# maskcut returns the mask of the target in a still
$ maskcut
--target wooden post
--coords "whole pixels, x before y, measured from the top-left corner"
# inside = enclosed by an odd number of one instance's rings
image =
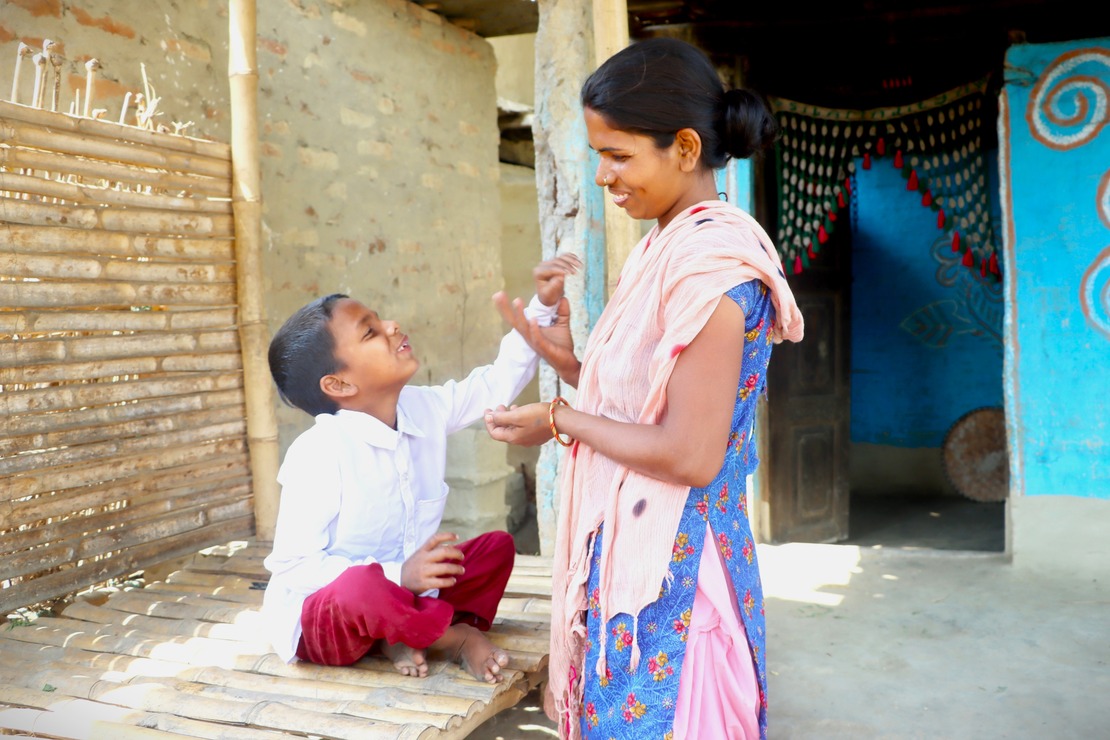
[[[594,47],[589,34],[581,32],[592,25],[593,0],[538,0],[539,21],[536,39],[536,111],[533,122],[540,231],[544,259],[569,250],[578,254],[586,265],[583,280],[568,281],[567,294],[572,310],[572,331],[579,354],[584,350],[586,338],[605,302],[605,233],[603,215],[602,190],[594,184],[594,166],[589,151],[579,98],[580,86],[594,66]],[[549,556],[553,553],[558,501],[558,481],[564,448],[551,444],[542,446],[536,468],[537,514],[541,554]],[[573,402],[576,390],[561,385],[552,368],[541,362],[539,385],[541,400],[561,394]]]
[[[604,197],[604,209],[606,260],[606,297],[611,295],[616,286],[622,266],[630,253],[640,239],[640,223],[614,204],[609,197]],[[626,47],[629,42],[628,15],[626,0],[593,0],[595,68],[615,53]]]
[[[243,364],[249,452],[253,486],[256,536],[261,540],[272,540],[276,521],[279,491],[276,479],[279,462],[275,393],[266,358],[269,340],[262,303],[261,220],[261,184],[257,111],[256,18],[256,0],[229,0],[229,75],[232,127],[231,146],[232,154],[233,204],[238,302],[238,323]]]

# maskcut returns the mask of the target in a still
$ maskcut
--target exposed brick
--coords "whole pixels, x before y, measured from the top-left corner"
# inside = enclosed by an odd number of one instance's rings
[[[373,116],[345,107],[341,107],[340,112],[340,122],[345,126],[350,126],[360,128],[371,128],[376,124],[376,120]]]
[[[32,37],[23,37],[22,40],[37,51],[42,49],[46,37]],[[64,57],[65,55],[65,51],[64,42],[58,39],[51,39],[58,45],[55,50]]]
[[[35,17],[48,16],[61,17],[61,0],[5,0],[10,4],[22,7]]]
[[[177,52],[188,58],[191,58],[206,63],[212,62],[211,51],[205,46],[197,44],[185,39],[175,38],[170,38],[162,40],[162,46],[165,51],[170,52]]]
[[[480,175],[479,169],[471,163],[463,161],[455,163],[455,170],[464,176],[477,179]]]
[[[332,21],[338,28],[355,34],[360,37],[365,37],[367,33],[367,27],[363,22],[354,17],[338,11],[332,13]]]
[[[300,0],[288,0],[290,6],[303,16],[312,19],[318,19],[321,15],[319,8],[316,4],[311,4],[306,7],[304,2]]]
[[[134,29],[124,24],[117,22],[107,15],[99,18],[93,16],[84,10],[75,6],[71,6],[70,11],[79,24],[100,29],[108,33],[130,39],[136,36]]]
[[[122,99],[129,91],[134,95],[142,90],[138,87],[122,84],[114,80],[99,76],[94,79],[94,96],[93,105],[96,106],[98,100],[119,99],[122,103]],[[70,74],[66,79],[69,91],[80,90],[83,97],[86,84],[86,74]],[[115,115],[108,115],[114,120],[118,120],[118,108]]]
[[[348,74],[354,79],[359,82],[372,84],[376,84],[380,82],[380,78],[376,76],[357,69],[347,68]]]
[[[387,142],[373,141],[359,141],[357,145],[357,150],[359,154],[365,154],[386,159],[392,159],[393,155],[393,150],[391,145]]]
[[[335,170],[339,169],[338,156],[335,152],[303,147],[298,150],[298,159],[301,164],[311,169],[324,170]]]
[[[445,41],[441,39],[436,39],[432,44],[436,49],[450,55],[458,53],[459,49],[456,45]]]
[[[273,54],[284,58],[287,53],[287,47],[279,41],[265,37],[259,36],[258,39],[258,45],[263,49]]]
[[[287,230],[280,235],[280,244],[302,247],[319,247],[319,233],[314,229],[299,229],[293,228]],[[336,256],[330,256],[314,255],[317,262],[329,259],[336,259]]]

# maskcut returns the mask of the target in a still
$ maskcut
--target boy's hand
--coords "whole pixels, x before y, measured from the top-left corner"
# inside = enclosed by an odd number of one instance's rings
[[[464,557],[463,552],[457,548],[446,544],[458,540],[458,535],[451,533],[437,533],[430,538],[402,564],[400,585],[418,595],[430,589],[444,589],[455,585],[458,576],[464,573],[465,568],[460,564]]]
[[[555,321],[550,327],[540,327],[536,319],[527,319],[524,312],[525,305],[521,299],[517,298],[510,303],[505,293],[501,291],[493,296],[495,304],[503,319],[519,332],[533,350],[551,366],[565,383],[576,388],[578,381],[581,364],[576,355],[570,325],[570,302],[564,297],[559,300]]]
[[[578,256],[572,253],[565,253],[554,258],[540,263],[533,270],[533,276],[535,283],[536,295],[545,306],[553,306],[564,296],[565,275],[577,273],[583,264]]]
[[[552,440],[549,421],[549,405],[544,403],[533,403],[522,406],[514,406],[507,408],[503,405],[491,410],[487,408],[484,418],[487,431],[492,439],[520,446],[538,446]]]

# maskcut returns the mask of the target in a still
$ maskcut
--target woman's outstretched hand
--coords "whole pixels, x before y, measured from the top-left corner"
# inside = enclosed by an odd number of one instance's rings
[[[553,439],[548,420],[549,405],[544,403],[534,403],[521,406],[513,406],[507,409],[503,404],[492,410],[487,409],[484,417],[487,430],[491,438],[500,441],[522,446],[538,446]]]
[[[552,367],[563,382],[573,387],[577,387],[581,364],[575,354],[573,339],[570,328],[570,302],[564,297],[560,299],[557,307],[555,323],[548,327],[540,327],[536,319],[528,320],[524,313],[525,302],[518,298],[510,302],[504,292],[499,292],[492,297],[501,316],[522,336],[532,349]]]

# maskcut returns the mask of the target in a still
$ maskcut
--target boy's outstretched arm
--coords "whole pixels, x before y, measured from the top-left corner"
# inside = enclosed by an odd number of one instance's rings
[[[435,398],[444,415],[444,426],[448,435],[482,418],[484,410],[500,404],[511,403],[535,376],[540,356],[525,337],[514,328],[504,335],[493,363],[474,368],[465,379],[448,381],[439,386],[407,386],[401,392],[409,404],[416,403],[416,397]],[[577,269],[580,262],[576,256],[568,254],[542,263],[533,271],[538,291],[526,307],[521,306],[522,322],[534,321],[536,326],[549,324],[557,319],[560,304],[567,323],[565,334],[569,342],[569,310],[562,293],[567,273]],[[495,305],[508,303],[503,291],[493,297]],[[554,301],[549,305],[544,303],[544,299]]]
[[[540,263],[532,270],[537,297],[542,304],[549,307],[556,306],[556,315],[553,323],[542,327],[536,318],[530,320],[525,314],[523,301],[518,298],[510,302],[503,291],[494,296],[495,305],[505,321],[518,332],[535,352],[553,367],[564,383],[577,387],[580,363],[575,354],[570,327],[570,305],[564,296],[566,275],[577,273],[582,267],[581,259],[573,253],[566,253]]]

